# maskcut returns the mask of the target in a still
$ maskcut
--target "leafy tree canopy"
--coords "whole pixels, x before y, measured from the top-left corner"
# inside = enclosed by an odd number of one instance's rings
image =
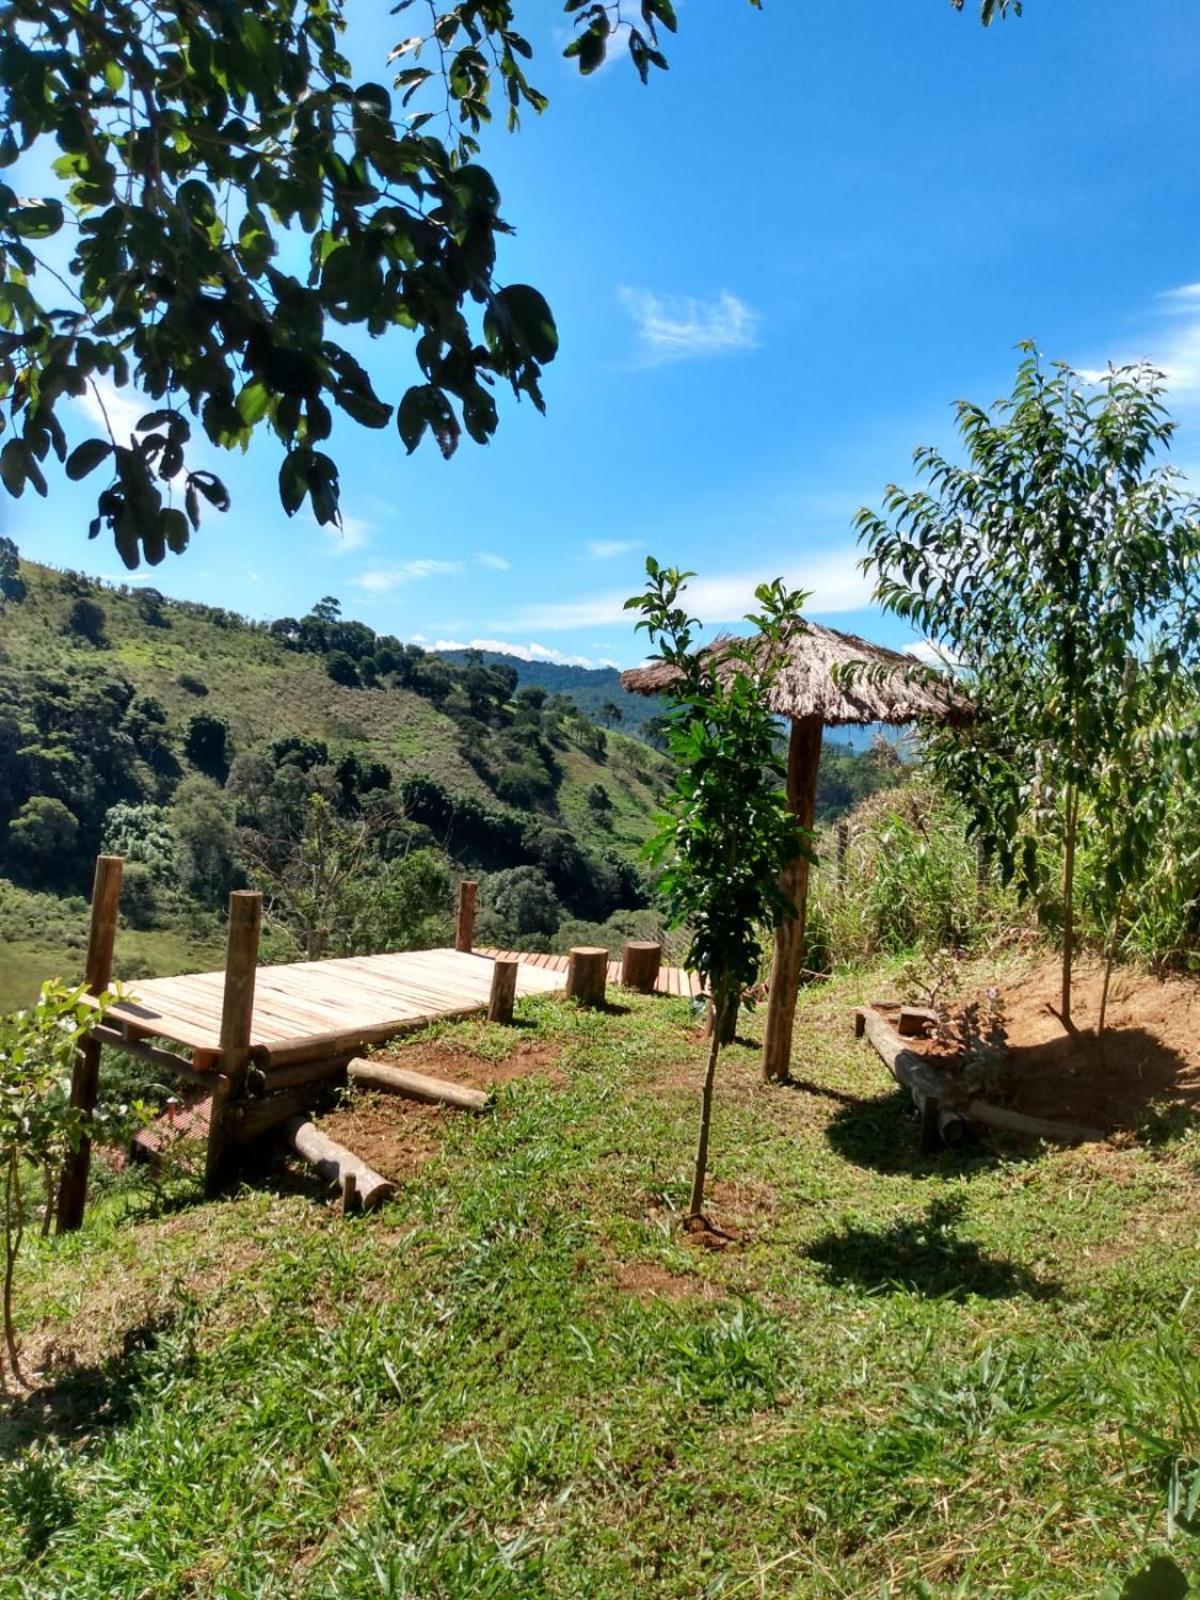
[[[923,446],[914,455],[923,488],[888,487],[882,516],[864,508],[857,519],[881,604],[919,629],[966,675],[978,706],[971,730],[934,736],[931,751],[952,789],[964,799],[989,850],[1064,932],[1063,1016],[1069,1021],[1076,843],[1080,836],[1101,847],[1107,859],[1099,880],[1121,897],[1147,869],[1166,795],[1148,790],[1147,777],[1172,765],[1148,758],[1151,743],[1161,744],[1178,709],[1192,722],[1200,670],[1200,508],[1162,459],[1175,429],[1163,406],[1162,376],[1145,367],[1112,369],[1094,385],[1062,364],[1047,367],[1027,344],[1011,396],[988,410],[963,400],[957,408],[965,462]],[[1049,877],[1061,851],[1060,900]]]
[[[0,451],[0,480],[10,494],[48,493],[44,464],[52,451],[72,479],[102,473],[91,537],[107,528],[129,567],[183,551],[206,503],[224,511],[230,495],[215,473],[188,465],[194,430],[222,448],[246,447],[256,431],[269,430],[280,442],[279,499],[290,516],[307,503],[320,524],[339,521],[339,469],[328,448],[335,410],[374,430],[396,426],[409,453],[429,434],[448,458],[464,433],[484,443],[497,427],[497,384],[542,407],[541,374],[559,346],[551,310],[535,287],[498,280],[497,239],[507,230],[495,181],[479,160],[481,132],[499,101],[513,130],[524,108],[541,112],[547,100],[526,75],[533,49],[517,28],[516,0],[463,0],[441,12],[402,0],[394,9],[419,26],[392,50],[386,83],[356,80],[344,47],[347,0],[275,0],[257,5],[9,0],[0,37],[0,167],[55,151],[56,192],[26,197],[0,182],[0,421],[9,436]],[[659,34],[677,27],[673,0],[639,0],[634,18],[602,0],[564,0],[575,31],[564,53],[589,75],[619,46],[644,80],[666,65]],[[370,373],[341,341],[340,329],[411,333],[418,372],[399,395],[379,395]],[[101,381],[148,395],[148,409],[131,435],[110,424],[71,446],[67,399],[104,392]],[[981,0],[982,21],[1019,8],[1015,0]],[[67,229],[74,245],[67,261],[52,240]]]

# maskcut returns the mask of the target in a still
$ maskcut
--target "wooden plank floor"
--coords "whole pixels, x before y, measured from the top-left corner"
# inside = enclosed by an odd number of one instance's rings
[[[286,1047],[292,1057],[305,1040],[358,1033],[364,1043],[429,1020],[466,1014],[487,1007],[494,963],[488,956],[441,949],[259,967],[256,972],[251,1047],[271,1053]],[[110,1026],[127,1025],[134,1033],[162,1038],[198,1051],[218,1051],[224,971],[134,982],[127,999],[111,1009],[106,1020]],[[562,989],[564,973],[522,966],[518,974],[517,995],[526,995]]]
[[[501,958],[518,960],[523,969],[527,966],[537,971],[566,975],[569,959],[567,955],[506,951],[488,947],[481,949],[479,953],[494,959]],[[704,992],[699,976],[682,968],[665,966],[660,969],[655,992],[664,995],[694,997]],[[608,963],[607,982],[612,986],[620,983],[621,961],[613,960]]]

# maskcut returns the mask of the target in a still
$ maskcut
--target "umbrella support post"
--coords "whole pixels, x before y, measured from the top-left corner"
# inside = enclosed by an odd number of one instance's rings
[[[781,1082],[789,1076],[794,1016],[804,955],[806,908],[810,862],[803,855],[790,862],[782,877],[782,890],[796,907],[797,915],[782,922],[776,932],[762,1056],[764,1080]],[[815,816],[817,781],[823,733],[823,719],[818,716],[792,719],[788,754],[787,801],[803,828],[811,832]]]

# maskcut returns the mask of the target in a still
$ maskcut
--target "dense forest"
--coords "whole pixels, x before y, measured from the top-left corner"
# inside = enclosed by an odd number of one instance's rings
[[[56,962],[71,976],[79,960],[93,857],[106,849],[126,856],[122,971],[127,978],[217,959],[222,908],[229,890],[253,882],[268,895],[270,949],[280,957],[436,943],[445,939],[455,878],[468,873],[482,878],[480,938],[507,946],[545,948],[591,938],[610,943],[658,924],[653,888],[639,857],[670,763],[623,727],[654,736],[655,702],[621,694],[617,674],[606,675],[597,720],[583,708],[596,698],[595,673],[555,667],[556,691],[526,678],[544,666],[471,653],[460,660],[431,653],[342,616],[338,601],[326,596],[305,616],[257,623],[229,610],[172,600],[150,587],[109,587],[81,574],[24,563],[5,540],[0,575],[0,1000],[21,1002]],[[887,762],[830,744],[824,764],[820,815],[831,818],[889,779]]]

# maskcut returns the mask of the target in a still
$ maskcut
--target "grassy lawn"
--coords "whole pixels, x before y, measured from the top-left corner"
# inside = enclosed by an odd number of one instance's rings
[[[622,999],[628,1011],[592,1017],[555,1000],[522,1003],[526,1027],[512,1034],[474,1024],[442,1031],[432,1042],[493,1057],[537,1042],[542,1075],[502,1084],[495,1112],[481,1119],[422,1112],[427,1161],[411,1167],[394,1203],[373,1217],[342,1220],[301,1174],[280,1165],[228,1202],[204,1205],[181,1179],[157,1201],[143,1188],[109,1189],[79,1237],[29,1248],[18,1299],[29,1364],[47,1366],[43,1388],[12,1402],[0,1428],[0,1567],[14,1596],[281,1599],[763,1596],[1098,1597],[1164,1545],[1173,1475],[1186,1494],[1200,1456],[1196,1281],[1199,1140],[1192,1130],[1085,1149],[919,1155],[914,1121],[850,1026],[849,1009],[880,980],[835,983],[804,998],[793,1087],[762,1087],[752,1047],[729,1051],[719,1090],[711,1212],[732,1239],[716,1250],[681,1235],[701,1055],[686,1002]],[[1170,1549],[1185,1570],[1200,1569],[1195,1539],[1180,1525]]]

